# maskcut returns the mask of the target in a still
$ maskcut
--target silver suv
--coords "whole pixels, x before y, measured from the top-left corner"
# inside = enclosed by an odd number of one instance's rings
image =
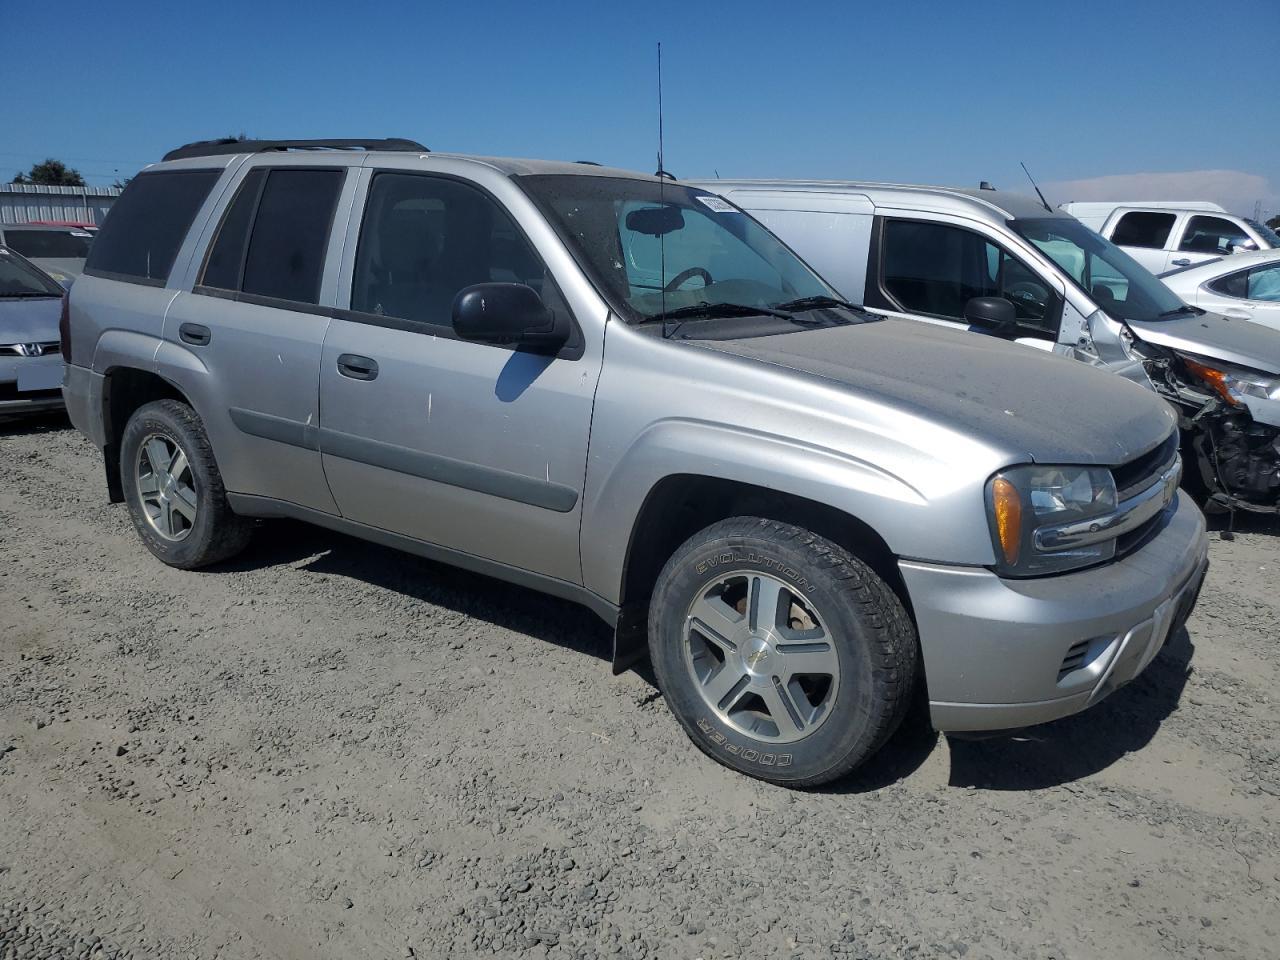
[[[1084,710],[1142,671],[1191,610],[1207,564],[1204,518],[1179,490],[1176,418],[1151,392],[1080,364],[852,308],[759,223],[717,195],[673,181],[589,165],[440,155],[408,141],[276,141],[188,145],[136,176],[117,203],[69,297],[67,403],[74,424],[104,451],[111,499],[125,502],[144,544],[165,563],[188,569],[224,560],[247,544],[254,518],[291,516],[582,602],[615,627],[615,670],[648,653],[666,700],[695,743],[721,764],[795,787],[826,782],[859,765],[891,735],[923,679],[934,725],[948,731],[1014,728]]]

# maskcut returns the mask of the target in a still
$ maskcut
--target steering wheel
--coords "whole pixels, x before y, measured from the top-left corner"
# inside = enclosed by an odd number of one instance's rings
[[[710,273],[705,269],[701,267],[692,267],[682,271],[668,282],[664,288],[664,291],[669,293],[678,289],[682,284],[696,276],[700,276],[703,280],[705,286],[709,286],[714,282]]]

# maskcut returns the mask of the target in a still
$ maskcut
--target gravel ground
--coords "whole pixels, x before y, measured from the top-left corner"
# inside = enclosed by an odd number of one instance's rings
[[[1143,676],[1090,713],[1007,739],[951,743],[910,722],[873,765],[829,792],[797,793],[751,781],[712,764],[687,741],[644,672],[609,676],[607,631],[584,609],[327,532],[283,522],[263,525],[246,555],[211,572],[183,573],[155,562],[135,537],[124,509],[106,504],[99,457],[57,418],[0,427],[0,959],[19,957],[707,957],[1273,957],[1280,937],[1280,669],[1280,525],[1245,519],[1233,543],[1214,535],[1210,576],[1195,616]]]

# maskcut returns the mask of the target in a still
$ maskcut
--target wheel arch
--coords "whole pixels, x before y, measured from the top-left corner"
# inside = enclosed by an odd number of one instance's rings
[[[897,564],[897,557],[884,539],[869,523],[837,507],[789,492],[725,478],[696,474],[672,474],[661,479],[649,490],[633,523],[622,569],[618,620],[613,655],[614,672],[620,672],[645,656],[648,604],[658,575],[672,553],[691,536],[713,523],[735,516],[752,516],[793,524],[830,539],[866,563],[892,589],[912,616],[911,602]]]
[[[190,400],[175,383],[152,371],[126,365],[117,365],[104,372],[102,405],[105,445],[103,450],[106,466],[109,500],[113,503],[123,502],[124,494],[120,477],[120,446],[125,426],[134,412],[147,403],[163,399],[173,399],[190,405]]]

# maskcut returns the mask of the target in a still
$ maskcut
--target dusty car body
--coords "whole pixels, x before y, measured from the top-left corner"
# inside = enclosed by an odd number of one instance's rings
[[[141,539],[159,559],[186,569],[218,562],[247,544],[253,518],[296,517],[584,603],[614,627],[617,669],[648,652],[671,710],[703,752],[743,773],[797,786],[821,783],[848,771],[886,741],[923,675],[934,725],[945,730],[1005,729],[1085,710],[1140,673],[1191,611],[1208,561],[1203,515],[1177,487],[1180,468],[1173,412],[1148,391],[1076,363],[852,308],[760,224],[710,192],[669,180],[582,164],[440,155],[415,144],[319,141],[191,145],[134,178],[115,206],[69,299],[67,397],[72,422],[103,451],[111,499],[125,502]]]

